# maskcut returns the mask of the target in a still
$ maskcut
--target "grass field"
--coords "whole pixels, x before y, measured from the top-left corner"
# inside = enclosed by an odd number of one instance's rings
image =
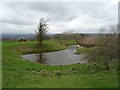
[[[3,68],[2,73],[3,77],[2,78],[2,87],[5,88],[117,88],[118,86],[118,76],[117,72],[113,71],[107,71],[104,66],[100,65],[97,67],[92,66],[94,65],[84,64],[78,64],[59,66],[51,66],[47,65],[39,64],[32,62],[27,61],[21,58],[20,59],[20,55],[30,53],[47,52],[65,49],[68,45],[75,44],[77,43],[74,41],[45,41],[42,48],[36,48],[37,44],[37,42],[24,42],[10,41],[6,41],[8,42],[3,42],[2,47],[3,51],[2,52],[3,61],[2,62],[3,66],[1,67]],[[44,72],[42,76],[40,72]]]

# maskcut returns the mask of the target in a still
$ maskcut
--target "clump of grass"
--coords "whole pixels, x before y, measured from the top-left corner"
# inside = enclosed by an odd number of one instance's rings
[[[32,71],[32,75],[36,75],[36,71]]]
[[[48,74],[47,70],[41,70],[39,74],[39,75],[43,76],[47,76]]]

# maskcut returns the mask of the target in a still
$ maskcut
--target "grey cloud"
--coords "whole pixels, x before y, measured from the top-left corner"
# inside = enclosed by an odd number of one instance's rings
[[[116,4],[114,5],[107,3],[94,2],[80,3],[69,3],[65,2],[61,3],[45,2],[46,3],[41,2],[37,3],[39,2],[32,3],[34,2],[25,2],[23,3],[3,3],[3,5],[2,7],[6,9],[4,10],[3,11],[3,18],[2,23],[3,23],[9,26],[13,25],[15,27],[10,27],[11,31],[16,31],[15,30],[16,28],[18,33],[19,32],[25,31],[28,32],[28,30],[29,28],[31,32],[33,31],[33,27],[35,27],[36,21],[37,20],[41,17],[44,17],[48,19],[51,25],[49,26],[53,27],[54,30],[50,30],[52,31],[51,33],[57,32],[58,29],[60,33],[60,28],[61,30],[61,32],[67,28],[68,30],[70,26],[68,25],[73,25],[72,29],[73,28],[77,29],[75,30],[81,32],[83,31],[88,32],[93,32],[97,31],[98,28],[95,29],[95,27],[90,27],[91,23],[94,25],[98,24],[98,26],[108,24],[112,24],[116,22],[117,22],[117,9],[116,11],[117,6]],[[81,24],[86,24],[85,28],[81,27],[80,28]],[[7,31],[9,32],[10,30],[9,31],[8,29],[3,31],[8,32]],[[26,26],[27,24],[27,28]],[[7,28],[3,28],[5,29]],[[112,14],[113,13],[115,14]],[[89,29],[86,29],[87,28]],[[91,29],[92,28],[94,29]]]
[[[32,25],[33,23],[26,20],[19,18],[16,17],[7,19],[6,18],[2,20],[2,23],[8,23],[12,24],[25,25]]]

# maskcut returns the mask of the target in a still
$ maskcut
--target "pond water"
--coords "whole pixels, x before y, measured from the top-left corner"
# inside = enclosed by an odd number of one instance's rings
[[[33,54],[21,55],[22,58],[29,61],[34,62],[45,64],[52,65],[65,65],[79,63],[83,63],[86,61],[82,59],[84,58],[82,57],[86,56],[83,54],[79,54],[81,55],[73,54],[76,52],[78,45],[72,45],[68,47],[64,50],[52,52],[44,53],[37,54]]]

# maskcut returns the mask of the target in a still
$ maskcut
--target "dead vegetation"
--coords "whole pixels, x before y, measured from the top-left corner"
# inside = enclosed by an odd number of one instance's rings
[[[80,45],[85,46],[89,46],[87,47],[92,46],[97,46],[98,44],[98,38],[100,37],[88,36],[84,36],[86,37],[82,37],[79,39]]]

